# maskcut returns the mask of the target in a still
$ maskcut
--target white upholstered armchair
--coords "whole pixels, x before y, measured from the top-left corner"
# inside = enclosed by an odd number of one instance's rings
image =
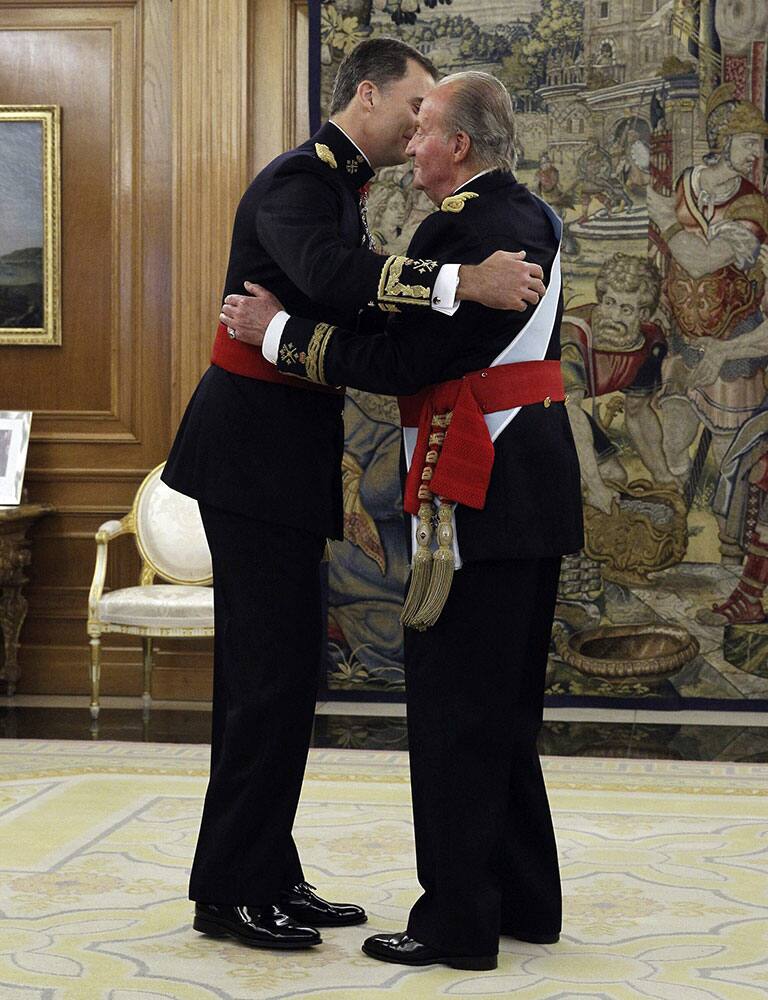
[[[151,676],[154,639],[158,637],[193,637],[213,635],[214,625],[211,559],[197,503],[191,499],[170,489],[159,479],[164,463],[150,472],[140,486],[131,509],[124,518],[103,523],[95,536],[97,547],[95,571],[90,591],[87,628],[91,647],[91,716],[96,721],[99,711],[101,635],[105,633],[136,635],[142,638],[144,662],[144,711],[146,717],[151,701]],[[133,534],[142,560],[142,568],[138,586],[104,592],[109,542],[124,534]],[[153,583],[157,576],[168,583]]]

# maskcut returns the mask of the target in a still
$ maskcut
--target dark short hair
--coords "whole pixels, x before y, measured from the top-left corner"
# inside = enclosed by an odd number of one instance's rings
[[[361,82],[369,80],[382,90],[387,84],[404,78],[408,71],[408,61],[412,59],[436,80],[438,72],[431,60],[409,44],[392,37],[375,37],[361,42],[343,60],[337,72],[331,98],[330,115],[335,114],[344,109],[352,100]]]

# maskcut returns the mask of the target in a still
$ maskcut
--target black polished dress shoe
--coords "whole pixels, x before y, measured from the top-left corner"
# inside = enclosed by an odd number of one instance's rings
[[[303,881],[281,893],[276,903],[279,909],[296,920],[304,921],[313,926],[334,927],[366,923],[367,916],[363,908],[353,904],[328,902],[322,899],[313,891],[315,887]]]
[[[322,939],[315,927],[300,926],[289,916],[275,906],[256,908],[200,903],[196,902],[193,924],[195,930],[213,937],[230,937],[240,942],[253,947],[280,949],[294,949],[307,948],[321,943]]]
[[[558,942],[560,938],[559,932],[543,933],[526,932],[522,930],[508,929],[503,928],[500,932],[501,935],[510,937],[522,942],[540,944],[553,944]]]
[[[378,960],[411,966],[421,966],[435,964],[443,964],[455,969],[484,971],[497,968],[497,955],[481,956],[469,956],[449,955],[418,942],[405,931],[394,935],[380,934],[367,938],[362,945],[363,953]]]

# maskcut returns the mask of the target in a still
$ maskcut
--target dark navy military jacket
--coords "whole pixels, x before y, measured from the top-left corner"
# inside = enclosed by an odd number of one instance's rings
[[[286,326],[280,344],[293,347],[277,362],[281,371],[319,379],[330,385],[346,385],[373,392],[406,395],[432,384],[452,380],[490,365],[526,324],[531,313],[493,310],[465,301],[453,318],[430,311],[405,311],[388,319],[386,331],[369,335],[346,328],[318,334],[315,321],[292,317]],[[557,555],[577,551],[583,545],[579,463],[564,402],[524,406],[495,442],[495,459],[484,510],[457,507],[457,529],[462,559],[474,560]],[[547,282],[558,246],[552,227],[540,203],[509,173],[496,171],[477,177],[457,193],[470,191],[478,196],[464,201],[461,211],[437,211],[425,219],[413,237],[408,254],[413,262],[432,258],[439,252],[443,259],[470,264],[478,263],[495,250],[526,250],[527,260],[541,264]],[[562,296],[545,359],[560,360],[559,330],[562,313]],[[296,360],[298,355],[313,358],[312,341],[321,337],[323,365],[310,364],[310,371]]]
[[[360,213],[358,189],[373,176],[366,160],[340,130],[329,123],[307,142],[273,160],[251,183],[237,208],[224,295],[244,292],[245,279],[264,285],[293,313],[354,327],[360,309],[373,302],[391,308],[395,303],[427,313],[438,269],[437,261],[428,275],[415,271],[403,256],[386,258],[367,248]],[[260,381],[212,366],[204,375],[186,410],[162,476],[167,485],[200,501],[267,521],[301,528],[330,538],[343,536],[341,461],[343,448],[342,397]]]

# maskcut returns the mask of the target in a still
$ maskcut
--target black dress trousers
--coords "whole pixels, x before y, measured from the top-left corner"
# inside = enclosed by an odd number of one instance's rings
[[[411,911],[408,932],[421,942],[450,954],[491,955],[498,951],[499,931],[546,935],[559,932],[561,924],[561,893],[555,837],[536,746],[543,713],[544,681],[561,557],[466,563],[455,575],[449,599],[436,625],[422,634],[406,628],[405,651],[408,725],[418,877],[424,892]]]
[[[266,523],[200,503],[202,519],[212,557],[214,580],[215,628],[213,719],[211,771],[190,882],[190,899],[203,902],[259,906],[274,902],[279,892],[304,878],[291,833],[301,788],[311,734],[317,692],[322,635],[320,573],[325,538],[295,528]]]

